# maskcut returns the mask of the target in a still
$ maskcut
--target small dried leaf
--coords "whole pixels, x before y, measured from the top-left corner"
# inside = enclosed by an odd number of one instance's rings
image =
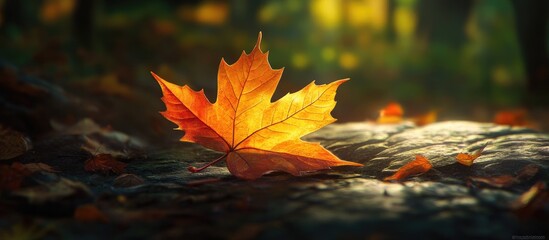
[[[463,153],[459,153],[456,157],[457,162],[458,162],[463,165],[467,166],[471,166],[476,159],[480,156],[487,145],[485,145],[476,151],[472,154]]]
[[[70,135],[87,135],[99,132],[105,131],[107,130],[99,126],[96,122],[89,118],[85,118],[80,120],[80,121],[73,125],[65,125],[54,120],[50,120],[50,124],[55,131],[60,132],[63,134]]]
[[[94,205],[92,204],[87,204],[79,206],[75,210],[74,215],[74,219],[79,221],[86,222],[108,222],[108,217]]]
[[[398,116],[402,117],[404,115],[404,111],[402,107],[399,103],[395,102],[390,102],[385,108],[380,111],[380,116]]]
[[[416,159],[410,162],[402,167],[394,174],[388,177],[384,178],[384,182],[385,181],[401,180],[413,175],[420,175],[428,171],[432,168],[432,164],[430,163],[428,159],[421,155],[416,155]]]
[[[59,134],[70,135],[83,135],[86,137],[91,139],[91,134],[96,134],[100,135],[100,136],[119,143],[137,146],[142,146],[145,144],[140,140],[121,132],[113,130],[110,126],[102,127],[98,125],[95,121],[89,118],[84,118],[75,124],[71,125],[66,125],[58,122],[54,120],[50,120],[50,124],[54,130],[56,130]]]
[[[400,104],[395,102],[390,102],[386,107],[381,110],[380,111],[379,116],[377,120],[378,123],[384,124],[388,124],[399,123],[403,121],[404,110]]]
[[[94,155],[101,154],[108,154],[113,156],[114,157],[121,157],[123,158],[128,157],[128,153],[120,151],[114,150],[103,144],[93,138],[86,136],[84,136],[84,145],[80,148]]]
[[[502,176],[482,177],[471,177],[470,179],[475,182],[478,182],[486,184],[494,187],[501,188],[508,187],[513,185],[519,181],[514,176],[508,175],[500,175]]]
[[[431,111],[427,113],[422,115],[417,116],[412,118],[412,120],[416,125],[417,126],[422,126],[430,124],[436,122],[437,118],[437,112],[435,111]]]
[[[114,179],[114,181],[113,185],[117,187],[131,187],[140,185],[144,183],[144,180],[138,176],[137,176],[133,174],[123,174]]]
[[[118,174],[120,174],[124,172],[127,165],[126,163],[116,160],[112,155],[108,154],[99,154],[94,156],[85,162],[84,169],[89,172],[101,172],[105,173],[112,172]]]
[[[478,177],[471,177],[470,179],[475,182],[482,183],[495,187],[500,188],[509,187],[515,184],[522,183],[527,181],[531,179],[537,174],[539,170],[539,166],[536,164],[529,164],[519,170],[515,176],[509,175],[494,176],[486,177],[476,176]]]
[[[12,159],[16,157],[21,155],[31,148],[30,140],[21,133],[12,129],[4,127],[0,124],[0,160]]]
[[[519,179],[521,181],[527,181],[533,178],[539,172],[540,166],[536,164],[529,164],[527,165],[517,172],[517,179]]]

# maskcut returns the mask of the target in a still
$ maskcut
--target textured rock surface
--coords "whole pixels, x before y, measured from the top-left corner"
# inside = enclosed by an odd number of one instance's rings
[[[253,182],[239,180],[231,176],[223,164],[211,167],[202,173],[191,174],[185,168],[190,165],[199,166],[220,155],[190,143],[180,143],[173,148],[152,150],[144,157],[130,158],[127,171],[144,181],[121,182],[114,176],[85,173],[81,165],[86,158],[79,150],[79,137],[46,142],[36,147],[36,151],[23,159],[29,162],[40,160],[60,168],[60,174],[42,174],[33,177],[47,184],[56,184],[67,179],[83,182],[90,190],[69,186],[73,191],[54,200],[33,201],[33,196],[4,193],[1,203],[12,210],[1,210],[0,228],[7,229],[15,223],[31,222],[36,229],[48,227],[46,237],[80,238],[85,235],[93,237],[114,236],[118,239],[150,238],[175,238],[179,239],[216,238],[246,239],[251,238],[274,239],[298,238],[313,239],[378,238],[462,238],[466,237],[499,238],[528,235],[546,236],[549,223],[549,207],[547,203],[529,218],[518,218],[511,205],[514,201],[537,181],[549,182],[549,135],[524,128],[515,128],[480,123],[455,121],[438,123],[416,128],[412,124],[392,125],[379,125],[363,123],[334,124],[306,137],[307,141],[318,141],[343,159],[363,163],[364,168],[341,168],[300,177],[275,172]],[[423,154],[433,163],[433,170],[402,183],[387,183],[380,180],[413,159],[416,154]],[[527,164],[536,164],[540,171],[531,179],[519,182],[505,188],[497,188],[471,183],[470,177],[483,176],[513,175]],[[109,222],[85,222],[71,220],[74,207],[91,201],[108,216]],[[487,144],[484,153],[470,168],[456,163],[454,158],[458,152],[471,152]],[[66,154],[43,156],[39,152],[58,147]]]

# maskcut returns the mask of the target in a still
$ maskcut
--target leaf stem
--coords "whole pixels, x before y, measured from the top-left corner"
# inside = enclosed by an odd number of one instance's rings
[[[224,159],[228,154],[229,153],[225,153],[225,154],[218,158],[214,160],[199,168],[193,167],[195,166],[190,166],[187,168],[189,172],[195,173],[199,172],[220,161]]]

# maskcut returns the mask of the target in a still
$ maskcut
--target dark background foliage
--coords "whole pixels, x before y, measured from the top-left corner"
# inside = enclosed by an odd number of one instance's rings
[[[33,1],[1,0],[0,5],[0,59],[3,67],[17,72],[18,76],[28,75],[64,89],[67,94],[77,97],[78,111],[61,110],[49,117],[70,121],[87,115],[104,124],[127,130],[145,127],[145,132],[156,131],[163,135],[168,124],[156,115],[163,107],[158,99],[160,91],[148,71],[154,71],[167,80],[180,84],[189,84],[195,89],[204,88],[211,100],[215,96],[217,67],[222,56],[230,63],[236,61],[242,50],[251,51],[260,30],[264,36],[262,48],[269,51],[272,68],[286,68],[275,98],[299,89],[312,80],[322,83],[348,77],[352,79],[339,90],[334,115],[341,121],[359,121],[375,118],[378,110],[391,101],[402,102],[409,116],[435,109],[439,112],[439,119],[461,119],[491,121],[495,111],[512,108],[528,108],[542,123],[547,117],[545,110],[548,106],[547,15],[548,7],[546,1],[486,1],[384,0],[242,1],[100,1],[54,0]],[[2,91],[2,102],[13,105],[15,93],[11,84]],[[27,99],[26,108],[39,102]],[[7,78],[4,70],[4,85]]]

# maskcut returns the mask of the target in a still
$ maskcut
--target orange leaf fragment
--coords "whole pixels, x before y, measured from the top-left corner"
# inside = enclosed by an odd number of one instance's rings
[[[436,111],[432,110],[434,111],[429,111],[428,113],[421,115],[415,116],[417,117],[412,118],[412,120],[416,125],[417,126],[422,126],[427,125],[433,123],[437,121],[437,111]]]
[[[475,182],[478,182],[486,184],[494,187],[501,188],[512,186],[514,184],[518,182],[517,178],[515,176],[509,175],[500,175],[502,176],[482,177],[479,176],[475,177],[471,177],[470,179]]]
[[[526,110],[522,109],[518,109],[514,110],[510,110],[502,111],[497,112],[494,118],[494,123],[502,125],[519,126],[526,126],[527,124],[526,116],[527,114]]]
[[[181,141],[197,143],[211,149],[226,153],[222,156],[201,168],[189,167],[190,172],[198,172],[217,162],[225,160],[229,171],[237,177],[251,180],[273,171],[283,171],[297,176],[303,173],[338,166],[362,166],[362,164],[341,160],[317,143],[304,142],[299,138],[335,121],[330,112],[336,106],[334,100],[337,88],[348,79],[339,80],[328,84],[317,85],[313,82],[297,92],[286,95],[272,104],[271,99],[282,74],[283,69],[272,69],[267,58],[269,53],[263,53],[260,48],[261,32],[255,47],[248,55],[244,51],[236,63],[229,65],[222,59],[218,73],[218,89],[216,102],[211,104],[202,91],[194,91],[187,85],[179,86],[166,81],[152,72],[153,77],[158,81],[163,93],[163,101],[168,109],[162,115],[178,126],[177,130],[186,131]]]
[[[94,205],[92,204],[85,204],[76,208],[74,214],[74,219],[84,222],[98,222],[96,221],[104,222],[108,222],[108,219],[106,215]]]
[[[118,174],[124,173],[127,164],[123,162],[116,160],[112,155],[108,154],[98,154],[87,160],[85,163],[84,169],[89,172],[104,172],[102,173],[112,172]]]
[[[460,164],[467,166],[471,166],[476,159],[480,156],[487,145],[485,145],[476,151],[472,154],[462,153],[457,154],[456,159]]]
[[[381,110],[380,111],[377,121],[379,123],[385,124],[398,123],[402,122],[404,113],[404,111],[402,107],[399,103],[394,102],[390,102],[386,107]]]
[[[416,159],[408,163],[400,168],[397,172],[390,176],[383,179],[385,181],[401,180],[413,175],[420,175],[428,171],[432,168],[432,164],[430,163],[428,159],[421,155],[416,155]]]

